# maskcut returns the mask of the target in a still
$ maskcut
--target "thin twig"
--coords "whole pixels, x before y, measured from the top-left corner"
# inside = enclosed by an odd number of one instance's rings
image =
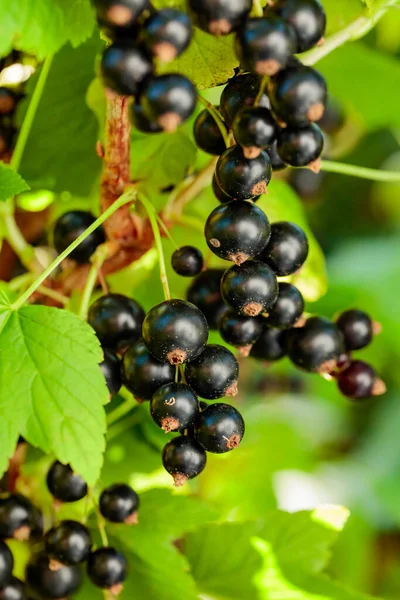
[[[321,170],[323,171],[351,176],[375,181],[390,182],[397,183],[395,182],[400,182],[400,172],[380,170],[369,168],[337,162],[325,160],[321,160]]]
[[[206,108],[210,113],[217,125],[224,140],[225,146],[228,147],[229,145],[229,134],[226,126],[223,120],[221,115],[216,107],[202,96],[198,94],[198,99]]]

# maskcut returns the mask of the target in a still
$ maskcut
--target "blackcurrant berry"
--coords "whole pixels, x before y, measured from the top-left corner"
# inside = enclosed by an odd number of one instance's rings
[[[159,133],[163,131],[163,129],[156,121],[152,121],[147,118],[143,113],[143,109],[140,104],[133,103],[130,108],[130,120],[133,126],[139,131],[146,134],[153,133]]]
[[[208,407],[198,415],[195,423],[194,434],[195,438],[206,451],[214,453],[225,453],[239,446],[244,434],[245,427],[243,419],[240,413],[233,406],[223,403],[214,403]]]
[[[207,458],[206,453],[202,446],[197,442],[189,437],[185,436],[179,436],[167,443],[163,450],[162,457],[163,465],[167,472],[171,474],[173,478],[175,487],[181,487],[186,481],[195,477],[201,473],[206,465]]]
[[[185,12],[172,8],[166,8],[155,12],[146,20],[142,32],[144,42],[151,52],[162,62],[168,62],[173,60],[183,52],[189,45],[193,32],[192,24],[190,18]]]
[[[0,540],[0,588],[7,584],[11,576],[14,565],[14,560],[13,555],[7,544]]]
[[[55,225],[53,236],[54,246],[58,253],[61,253],[85,231],[95,221],[95,217],[90,213],[82,211],[70,211],[59,217]],[[100,226],[92,233],[74,250],[70,253],[69,257],[79,263],[86,263],[99,245],[105,242],[105,236],[103,228]]]
[[[45,550],[50,560],[50,568],[56,570],[62,566],[74,566],[86,561],[90,553],[92,544],[91,537],[88,529],[82,524],[76,521],[70,520],[64,520],[58,526],[51,529],[47,532],[44,539],[45,545]]]
[[[11,578],[5,586],[0,588],[0,600],[28,600],[27,591],[25,587],[24,583],[15,577],[11,577]]]
[[[317,123],[320,128],[329,135],[333,136],[339,132],[342,128],[345,123],[346,118],[341,105],[335,100],[328,96],[327,102],[323,116],[319,119]]]
[[[80,475],[74,473],[69,465],[65,465],[58,461],[55,461],[48,472],[47,477],[47,485],[50,492],[56,499],[66,503],[78,501],[86,496],[88,490],[87,485]]]
[[[18,103],[18,95],[13,91],[6,87],[0,87],[0,115],[9,115],[13,113]]]
[[[267,245],[270,235],[270,225],[265,213],[252,202],[238,200],[222,204],[215,208],[207,219],[205,227],[205,235],[208,246],[214,254],[221,258],[235,262],[239,266],[248,259],[257,256]]]
[[[322,132],[316,124],[312,124],[299,128],[291,128],[281,129],[278,138],[278,143],[277,147],[279,154],[284,162],[289,165],[296,167],[302,167],[307,166],[316,172],[319,172],[319,158],[322,152],[324,143]]]
[[[252,74],[246,74],[237,76],[231,79],[225,87],[221,95],[220,105],[220,109],[226,123],[231,128],[236,114],[242,109],[246,107],[252,107],[260,91],[261,79],[258,75]],[[270,108],[270,100],[264,91],[257,105],[260,107]]]
[[[277,146],[277,141],[278,140],[274,141],[272,145],[267,148],[266,151],[269,157],[271,162],[271,166],[273,171],[279,171],[283,169],[287,166],[283,161],[279,155],[278,153]]]
[[[157,389],[164,384],[174,381],[175,373],[175,367],[168,363],[163,363],[158,360],[150,353],[142,340],[129,347],[124,354],[122,361],[122,375],[124,384],[137,400],[142,401],[150,400]]]
[[[344,396],[357,400],[365,399],[373,396],[383,394],[386,390],[385,384],[377,375],[372,366],[365,362],[358,360],[354,360],[343,370],[337,374],[338,387]]]
[[[146,117],[150,120],[159,124],[164,131],[174,132],[180,124],[187,120],[192,114],[195,108],[197,100],[197,93],[195,88],[189,79],[182,75],[178,74],[166,74],[151,78],[147,83],[140,98],[141,106]]]
[[[30,501],[25,497],[20,494],[5,494],[0,497],[0,539],[14,538],[25,541],[29,539],[33,525],[33,507]]]
[[[206,345],[204,352],[196,359],[187,365],[185,371],[185,376],[188,383],[200,397],[207,399],[214,399],[221,398],[225,396],[235,396],[238,391],[237,384],[238,386],[239,366],[236,357],[225,347],[215,344]]]
[[[238,348],[242,356],[248,356],[253,345],[257,340],[261,334],[263,329],[263,321],[261,318],[247,317],[236,313],[236,311],[230,309],[224,312],[219,321],[219,332],[224,341]]]
[[[300,227],[293,223],[283,221],[271,224],[271,236],[269,242],[259,258],[261,260],[270,266],[277,276],[286,276],[294,273],[302,266],[308,256],[309,248],[307,237],[304,232]]]
[[[301,53],[310,49],[322,39],[324,35],[326,26],[326,15],[323,7],[319,0],[278,0],[273,6],[272,10],[276,12],[280,17],[289,23],[295,32],[297,40],[296,52]]]
[[[374,332],[374,324],[368,314],[363,311],[355,309],[353,309],[342,312],[336,320],[337,325],[344,335],[345,346],[347,351],[362,349],[371,343]]]
[[[245,158],[257,158],[263,149],[266,150],[275,141],[277,133],[277,126],[269,110],[263,107],[250,107],[244,109],[237,114],[233,123],[233,132],[237,143],[242,147]]]
[[[253,199],[252,197],[265,193],[271,178],[272,170],[270,160],[268,154],[263,150],[258,157],[251,159],[246,158],[241,147],[237,145],[225,150],[220,157],[216,166],[216,179],[221,189],[228,195],[237,200]]]
[[[151,415],[156,424],[166,432],[183,430],[189,428],[193,423],[199,411],[199,404],[198,399],[194,391],[188,385],[181,383],[171,383],[163,386],[156,391],[151,401],[150,406]]]
[[[269,95],[272,107],[275,113],[280,120],[289,125],[295,127],[307,125],[311,121],[318,121],[323,115],[327,99],[327,86],[324,77],[316,70],[307,66],[301,65],[281,71],[271,79],[268,88]]]
[[[148,4],[148,0],[93,0],[94,5],[99,19],[106,24],[113,27],[127,27],[132,25],[141,14]]]
[[[174,299],[165,301],[151,309],[147,314],[144,320],[142,330],[143,338],[148,349],[158,360],[175,365],[191,361],[201,353],[207,343],[208,335],[208,328],[206,318],[196,306],[186,301]]]
[[[192,277],[197,275],[202,271],[204,263],[203,256],[200,250],[193,246],[183,246],[174,252],[171,259],[171,264],[174,271],[181,276]]]
[[[210,329],[216,329],[219,318],[226,308],[221,295],[220,287],[221,279],[225,271],[222,269],[208,269],[197,276],[190,286],[187,291],[187,300],[198,307],[206,318]]]
[[[196,14],[197,25],[203,30],[216,36],[222,35],[226,35],[240,26],[249,13],[252,7],[252,0],[189,0],[190,9]]]
[[[143,309],[135,300],[119,294],[114,294],[110,293],[99,298],[90,306],[88,317],[88,322],[93,328],[103,346],[112,350],[120,350],[135,342],[140,338],[142,325],[145,314]]]
[[[270,362],[276,361],[282,358],[286,355],[286,347],[287,331],[269,327],[265,325],[260,336],[250,351],[250,356],[251,356],[259,360]]]
[[[122,95],[137,95],[139,92],[143,83],[153,73],[153,66],[151,57],[144,48],[116,41],[104,51],[101,62],[101,72],[104,84],[107,87]]]
[[[309,201],[319,197],[322,191],[322,187],[325,177],[325,173],[322,172],[316,173],[307,168],[300,168],[296,169],[290,169],[288,181],[291,186],[303,200]]]
[[[209,110],[205,109],[198,116],[195,121],[193,130],[195,142],[200,149],[207,153],[218,156],[222,154],[226,148],[224,138],[221,131]]]
[[[90,579],[94,585],[102,589],[107,589],[114,595],[118,595],[122,590],[122,585],[127,576],[127,570],[128,564],[124,555],[115,549],[110,547],[104,547],[98,549],[89,556],[87,567],[87,572]]]
[[[306,371],[310,372],[315,371],[321,373],[330,373],[335,369],[337,361],[344,352],[344,343],[343,336],[338,327],[327,318],[314,316],[308,319],[303,327],[291,329],[288,335],[288,353],[289,357],[294,364]]]
[[[65,566],[53,571],[50,566],[50,561],[46,554],[41,552],[37,555],[32,557],[26,568],[26,581],[29,587],[41,598],[52,599],[57,600],[68,597],[74,593],[79,587],[82,579],[80,569],[78,566],[69,567]]]
[[[114,484],[102,491],[99,502],[99,506],[101,513],[108,521],[116,523],[135,524],[138,522],[138,511],[140,502],[138,494],[128,485],[124,484]]]
[[[225,302],[239,313],[247,316],[254,317],[264,312],[268,312],[275,302],[278,294],[278,283],[275,275],[271,268],[263,262],[257,261],[246,261],[243,265],[239,266],[235,265],[226,271],[221,282],[221,288],[222,296]]]
[[[227,194],[221,189],[214,173],[212,181],[212,189],[217,200],[222,203],[229,202],[233,200],[234,199]],[[254,201],[254,198],[251,199]]]
[[[304,300],[298,288],[291,284],[284,282],[279,282],[278,298],[272,308],[268,312],[268,317],[265,321],[268,326],[275,327],[282,329],[288,329],[295,325],[298,322],[302,315],[304,310]]]
[[[111,395],[117,394],[120,389],[122,384],[121,373],[121,363],[118,357],[113,353],[105,349],[103,350],[104,356],[103,361],[100,363],[100,367],[105,378],[108,389]]]
[[[246,70],[262,75],[275,75],[278,71],[286,66],[296,49],[296,38],[295,33],[291,27],[282,19],[279,16],[271,14],[266,18],[254,18],[248,19],[240,29],[236,36],[236,45],[235,43],[236,54],[242,66]]]

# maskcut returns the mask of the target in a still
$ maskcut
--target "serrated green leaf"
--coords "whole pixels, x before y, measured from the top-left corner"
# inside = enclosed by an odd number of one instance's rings
[[[0,201],[4,201],[13,196],[22,192],[30,189],[29,185],[26,182],[20,175],[9,166],[0,161]]]
[[[98,136],[98,126],[95,116],[88,107],[85,100],[88,87],[93,79],[96,53],[102,48],[98,34],[76,50],[69,45],[65,46],[54,58],[50,70],[25,149],[20,169],[23,176],[34,189],[48,189],[59,192],[67,191],[82,197],[88,195],[101,169],[101,162],[94,150]],[[27,98],[21,103],[18,119],[21,124],[37,80],[37,73],[27,84]]]
[[[0,400],[0,412],[8,418],[12,428],[9,438],[21,433],[31,444],[54,454],[61,462],[68,463],[92,485],[97,480],[101,469],[104,447],[105,417],[103,405],[107,400],[108,392],[98,363],[103,359],[99,343],[92,329],[73,314],[63,310],[41,306],[25,306],[16,311],[4,308],[2,312],[4,321],[0,336],[0,386],[2,393]],[[9,449],[1,446],[2,465]]]
[[[89,38],[95,25],[94,11],[89,0],[3,0],[0,4],[0,57],[8,54],[13,47],[31,54],[35,54],[41,60],[50,54],[57,52],[69,40],[74,47]]]

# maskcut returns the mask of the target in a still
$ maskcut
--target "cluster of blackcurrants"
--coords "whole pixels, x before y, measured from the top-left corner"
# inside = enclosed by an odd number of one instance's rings
[[[56,600],[68,597],[78,589],[82,580],[81,566],[85,563],[88,576],[94,585],[116,596],[122,591],[122,587],[127,575],[127,561],[124,555],[113,547],[100,547],[95,550],[90,529],[87,525],[75,520],[64,520],[44,533],[43,518],[38,508],[33,505],[29,499],[20,494],[5,493],[0,496],[0,541],[0,600],[52,599]],[[98,503],[99,518],[114,523],[133,525],[138,522],[139,497],[131,487],[125,484],[115,484],[101,491]],[[47,486],[55,500],[55,504],[76,502],[86,497],[88,493],[88,487],[81,477],[73,472],[69,466],[54,462],[47,475]],[[4,542],[8,539],[33,542],[32,555],[26,567],[25,583],[12,576],[14,560],[9,546]]]

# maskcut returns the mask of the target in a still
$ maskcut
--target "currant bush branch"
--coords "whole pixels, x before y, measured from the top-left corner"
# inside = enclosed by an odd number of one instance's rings
[[[91,297],[98,278],[99,271],[109,254],[107,244],[102,244],[96,251],[93,257],[92,264],[86,282],[82,297],[79,313],[80,318],[83,320],[87,320],[88,311]]]
[[[321,171],[342,174],[375,181],[392,182],[400,182],[400,172],[395,172],[375,169],[326,160],[321,160]]]

